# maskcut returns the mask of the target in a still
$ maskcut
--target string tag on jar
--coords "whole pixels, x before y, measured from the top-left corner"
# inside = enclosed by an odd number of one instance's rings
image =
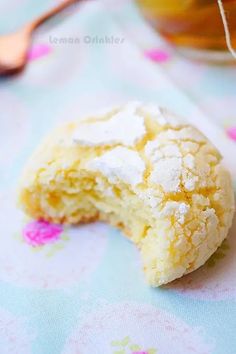
[[[225,12],[222,0],[217,0],[223,24],[225,33],[226,44],[229,51],[236,60],[236,52],[232,46],[230,33],[228,23],[227,21]]]

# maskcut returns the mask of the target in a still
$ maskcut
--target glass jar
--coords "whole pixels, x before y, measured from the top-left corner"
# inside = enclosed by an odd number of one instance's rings
[[[224,63],[231,61],[236,61],[232,56],[229,51],[226,44],[225,30],[223,24],[217,0],[136,0],[141,10],[146,18],[162,36],[175,45],[186,55],[199,59]],[[232,47],[236,48],[236,0],[222,0],[223,5],[230,33]]]

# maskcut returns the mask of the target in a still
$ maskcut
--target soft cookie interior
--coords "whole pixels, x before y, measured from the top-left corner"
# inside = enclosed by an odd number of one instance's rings
[[[87,119],[66,124],[54,131],[43,143],[32,157],[25,169],[22,179],[20,191],[20,202],[27,214],[35,218],[40,218],[58,223],[75,224],[97,220],[102,220],[120,228],[140,249],[147,281],[153,286],[164,284],[192,271],[202,265],[218,247],[226,236],[232,221],[234,206],[233,191],[229,174],[222,165],[220,155],[215,148],[198,130],[181,121],[165,110],[151,105],[144,105],[135,102]]]

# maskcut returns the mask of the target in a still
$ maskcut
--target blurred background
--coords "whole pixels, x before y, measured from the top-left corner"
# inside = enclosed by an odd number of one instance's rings
[[[231,170],[236,188],[236,61],[227,50],[223,25],[216,0],[102,0],[87,0],[69,8],[40,27],[35,31],[27,55],[27,64],[23,71],[10,77],[0,76],[0,200],[1,204],[0,223],[0,353],[7,354],[78,354],[144,354],[195,353],[234,354],[236,345],[235,331],[236,267],[235,225],[227,242],[216,256],[211,267],[206,266],[165,289],[150,289],[144,282],[138,254],[131,244],[117,231],[104,225],[96,224],[69,229],[62,226],[56,242],[38,247],[33,247],[25,242],[22,235],[28,221],[16,206],[16,186],[24,164],[40,141],[55,125],[67,120],[72,120],[105,107],[133,100],[157,103],[184,117],[206,134],[222,152]],[[0,54],[2,36],[16,30],[59,3],[55,0],[36,1],[30,0],[0,0]],[[223,2],[234,48],[236,27],[236,0],[224,0]],[[22,42],[18,39],[4,54],[13,51]],[[87,345],[82,341],[87,332]]]
[[[110,23],[117,28],[126,40],[137,46],[146,58],[162,67],[167,74],[182,89],[217,122],[226,126],[233,124],[235,108],[236,71],[235,66],[236,61],[229,52],[226,45],[225,34],[219,8],[216,0],[122,0],[118,1],[112,0],[90,1],[86,0],[83,4],[74,5],[39,28],[34,36],[30,60],[37,60],[29,67],[24,75],[36,77],[43,81],[45,77],[56,75],[58,80],[69,77],[72,67],[77,79],[76,69],[84,70],[84,65],[88,66],[91,72],[96,67],[94,63],[90,65],[90,60],[96,61],[95,57],[103,55],[106,62],[111,61],[106,51],[115,53],[118,47],[122,50],[122,44],[103,43],[86,43],[86,35],[101,36],[106,35],[112,37],[112,29]],[[29,0],[11,0],[6,2],[2,0],[0,4],[0,33],[4,34],[15,30],[59,3],[55,0],[49,0],[35,4]],[[224,0],[223,3],[231,35],[232,45],[236,46],[236,0]],[[58,59],[53,61],[54,55]],[[79,36],[79,42],[75,43]]]

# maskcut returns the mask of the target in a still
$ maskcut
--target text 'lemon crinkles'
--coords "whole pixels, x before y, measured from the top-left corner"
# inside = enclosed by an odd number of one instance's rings
[[[47,220],[58,223],[74,224],[96,220],[102,220],[120,228],[140,249],[145,275],[150,285],[158,286],[169,282],[200,267],[215,251],[226,236],[231,225],[234,209],[234,198],[230,175],[221,162],[221,156],[207,138],[195,128],[180,120],[166,110],[153,105],[145,105],[134,101],[124,106],[97,115],[93,115],[83,120],[68,123],[56,129],[42,144],[32,157],[25,168],[21,182],[19,200],[26,213],[34,218]]]

